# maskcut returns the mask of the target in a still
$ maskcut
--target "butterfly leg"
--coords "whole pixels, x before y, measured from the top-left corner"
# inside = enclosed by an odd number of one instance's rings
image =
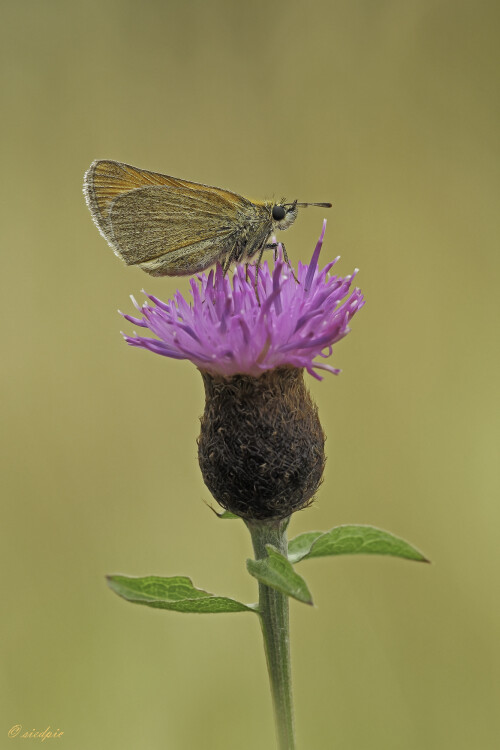
[[[238,258],[238,248],[236,244],[230,252],[229,252],[223,265],[223,275],[225,276],[233,262],[235,262]]]
[[[274,262],[276,262],[277,258],[277,249],[279,245],[279,243],[275,242],[271,243],[267,243],[264,247],[264,249],[271,249],[275,252],[273,254],[274,258]]]
[[[278,244],[281,244],[282,247],[283,257],[290,269],[293,277],[296,283],[300,283],[295,275],[293,268],[289,260],[285,245],[283,243],[269,243],[265,245],[265,249],[274,249],[274,259],[276,263],[277,257],[277,250]]]
[[[283,256],[285,261],[289,267],[292,273],[292,275],[296,283],[300,283],[295,275],[294,271],[289,259],[286,249],[285,245],[282,243]]]
[[[260,300],[258,290],[258,280],[259,270],[261,263],[264,251],[267,246],[265,245],[261,247],[257,260],[255,264],[255,273],[254,286],[255,294],[260,307]]]

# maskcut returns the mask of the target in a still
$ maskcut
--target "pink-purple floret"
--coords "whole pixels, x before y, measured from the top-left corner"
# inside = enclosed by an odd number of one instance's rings
[[[358,287],[349,293],[356,271],[346,278],[328,275],[338,258],[320,270],[318,264],[326,226],[326,220],[309,266],[299,263],[296,282],[290,269],[283,260],[280,247],[274,270],[270,270],[267,262],[260,266],[258,277],[259,304],[254,290],[255,266],[236,266],[232,279],[223,275],[221,266],[190,280],[192,301],[186,301],[180,292],[166,303],[151,295],[146,295],[153,305],[146,303],[141,307],[134,302],[142,317],[122,316],[135,325],[148,329],[159,338],[124,336],[128,343],[174,359],[189,359],[200,369],[224,376],[246,374],[257,377],[264,371],[287,365],[305,369],[318,380],[322,379],[315,370],[325,370],[337,375],[341,371],[315,358],[326,358],[332,354],[332,346],[349,332],[349,321],[365,302]]]

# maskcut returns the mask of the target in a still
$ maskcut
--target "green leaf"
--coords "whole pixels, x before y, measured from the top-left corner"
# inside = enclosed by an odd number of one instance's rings
[[[128,601],[156,608],[185,612],[198,613],[219,613],[249,611],[256,611],[258,605],[246,605],[231,598],[216,596],[205,591],[194,587],[192,582],[188,577],[180,576],[165,578],[154,576],[132,578],[118,575],[107,576],[107,582],[111,589],[120,596]]]
[[[393,556],[417,561],[430,562],[421,552],[404,540],[375,527],[364,525],[346,525],[333,528],[327,532],[305,532],[289,542],[289,560],[294,563],[308,558],[349,554],[372,554]]]
[[[237,515],[227,510],[221,513],[216,513],[219,519],[225,520],[228,519],[239,519],[241,518]]]
[[[325,533],[321,531],[310,531],[301,534],[288,542],[288,558],[291,563],[294,563],[299,561],[306,556],[307,556],[313,543],[316,539]]]
[[[249,573],[259,581],[279,591],[304,603],[312,605],[312,596],[304,579],[295,572],[290,562],[277,550],[271,545],[266,545],[266,549],[268,553],[268,557],[260,560],[247,559],[247,568]]]
[[[203,501],[207,506],[218,518],[223,520],[230,519],[239,519],[240,517],[227,510],[221,511],[223,512],[218,512],[214,507],[204,500]]]

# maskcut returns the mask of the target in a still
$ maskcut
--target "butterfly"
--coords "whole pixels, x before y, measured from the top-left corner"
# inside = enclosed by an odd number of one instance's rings
[[[257,273],[264,251],[269,248],[277,248],[277,242],[268,242],[271,236],[290,227],[295,220],[300,207],[310,206],[331,207],[332,203],[315,203],[252,201],[231,191],[140,169],[123,163],[109,160],[98,160],[93,162],[84,177],[84,194],[93,219],[102,234],[117,255],[128,265],[137,265],[152,276],[179,276],[197,273],[219,262],[226,274],[232,263],[248,262],[257,255]],[[289,262],[284,248],[284,259]]]

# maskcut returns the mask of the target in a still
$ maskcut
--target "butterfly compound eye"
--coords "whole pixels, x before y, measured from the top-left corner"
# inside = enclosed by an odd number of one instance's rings
[[[280,205],[274,205],[272,211],[272,218],[277,221],[279,221],[286,217],[286,211],[284,207]]]

